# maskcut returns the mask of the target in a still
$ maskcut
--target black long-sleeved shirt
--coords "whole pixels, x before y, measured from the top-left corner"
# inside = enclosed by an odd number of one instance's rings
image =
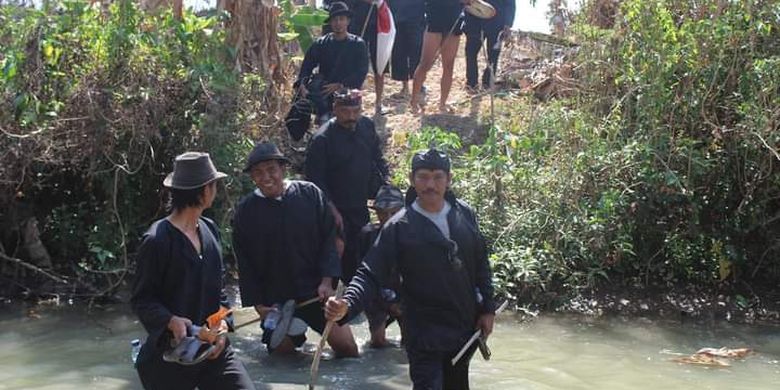
[[[377,241],[366,256],[363,263],[344,294],[344,299],[349,303],[349,313],[341,322],[348,321],[363,310],[363,303],[373,299],[380,286],[388,285],[396,269],[401,281],[402,310],[405,316],[404,327],[407,347],[424,350],[451,351],[459,349],[474,330],[478,314],[495,312],[494,294],[486,244],[479,230],[473,211],[464,203],[448,192],[447,199],[452,206],[447,216],[451,240],[457,243],[457,250],[434,223],[410,207],[412,196],[406,207],[394,215],[384,226]],[[477,302],[477,290],[482,297],[482,302]]]
[[[368,71],[368,53],[366,44],[360,37],[350,34],[343,40],[337,40],[331,32],[317,39],[307,51],[301,66],[297,83],[310,76],[315,68],[319,67],[319,73],[323,78],[325,84],[337,82],[343,84],[346,88],[361,89]]]
[[[218,229],[211,220],[201,217],[198,226],[201,243],[201,255],[198,254],[187,236],[166,219],[157,220],[145,234],[137,254],[137,266],[131,301],[132,308],[149,335],[139,356],[140,362],[157,353],[162,353],[170,336],[166,326],[173,315],[190,319],[194,325],[204,325],[208,316],[218,311],[220,305],[231,307],[223,288],[224,269]]]
[[[337,123],[335,118],[326,123],[314,136],[308,149],[305,164],[305,174],[308,179],[322,189],[339,210],[366,208],[366,201],[376,194],[370,194],[370,183],[373,175],[381,176],[383,182],[389,175],[387,164],[382,153],[381,142],[375,130],[373,121],[362,116],[357,122],[354,130],[347,129]]]
[[[316,296],[318,287],[323,277],[341,277],[340,261],[335,246],[336,224],[324,193],[312,183],[301,181],[288,181],[280,200],[266,198],[256,192],[246,195],[237,206],[233,221],[233,241],[240,273],[239,283],[243,306],[252,306],[260,304],[267,306],[284,302],[289,299],[304,300]]]

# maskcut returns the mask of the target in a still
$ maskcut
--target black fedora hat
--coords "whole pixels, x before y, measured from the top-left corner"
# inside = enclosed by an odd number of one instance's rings
[[[331,18],[341,15],[345,15],[351,18],[353,14],[346,3],[341,1],[338,1],[331,4],[329,10],[329,15],[325,22],[328,23],[330,22]]]
[[[186,152],[176,157],[174,161],[174,170],[164,179],[163,184],[165,187],[185,190],[193,189],[201,187],[215,180],[223,178],[227,176],[227,174],[217,171],[208,153],[194,152]]]
[[[285,163],[289,163],[289,160],[285,157],[274,143],[269,142],[257,143],[248,156],[246,165],[243,172],[249,172],[253,166],[263,161],[276,160],[281,161]]]

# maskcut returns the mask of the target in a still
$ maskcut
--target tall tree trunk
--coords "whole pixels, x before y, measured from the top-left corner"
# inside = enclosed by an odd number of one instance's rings
[[[241,72],[251,72],[261,75],[268,84],[270,90],[275,90],[278,85],[283,84],[285,80],[282,68],[282,60],[277,36],[278,18],[278,8],[268,1],[246,0],[219,0],[218,9],[227,11],[232,15],[227,27],[228,31],[228,44],[236,49],[236,69]]]

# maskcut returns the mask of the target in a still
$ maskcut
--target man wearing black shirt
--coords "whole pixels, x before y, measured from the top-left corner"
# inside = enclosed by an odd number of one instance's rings
[[[348,29],[352,13],[344,2],[335,2],[330,5],[328,24],[332,31],[317,39],[307,51],[301,66],[296,84],[303,96],[307,96],[315,103],[318,117],[330,116],[332,104],[332,94],[342,88],[361,89],[368,71],[368,54],[365,42],[359,37],[349,33]],[[319,68],[317,77],[312,77],[315,68]],[[312,87],[321,89],[318,91],[308,89]]]
[[[351,279],[357,267],[359,246],[358,237],[360,230],[369,220],[369,213],[366,205],[369,198],[373,197],[380,185],[386,182],[389,175],[388,169],[373,122],[361,114],[361,95],[359,90],[343,91],[335,96],[334,109],[335,117],[322,126],[312,139],[308,149],[305,164],[306,177],[324,191],[330,201],[337,225],[342,229],[345,246],[342,258],[342,280],[346,283]]]
[[[174,172],[165,179],[164,185],[171,189],[171,214],[166,218],[156,221],[145,234],[137,256],[137,267],[131,300],[132,308],[149,334],[137,358],[136,367],[145,389],[255,389],[253,384],[224,337],[218,338],[212,351],[203,362],[192,365],[183,365],[163,360],[163,354],[172,344],[177,345],[193,332],[191,327],[205,325],[208,316],[218,311],[221,306],[230,307],[223,286],[223,265],[219,232],[213,221],[201,216],[202,212],[210,207],[216,195],[216,180],[227,176],[216,170],[207,153],[189,152],[177,157],[174,164]],[[221,332],[232,328],[232,319],[229,317],[212,330]]]
[[[480,232],[473,210],[463,202],[457,199],[449,189],[451,178],[449,157],[434,149],[416,154],[413,159],[410,180],[412,187],[407,194],[406,206],[388,221],[341,299],[330,298],[325,306],[328,320],[347,321],[362,311],[364,304],[397,272],[400,277],[400,289],[404,324],[403,328],[410,373],[415,390],[465,390],[469,388],[468,371],[469,361],[475,346],[454,367],[450,362],[477,327],[485,337],[492,332],[495,313],[492,284],[486,243]]]
[[[308,303],[299,305],[292,315],[322,335],[325,325],[322,302],[333,293],[333,281],[341,275],[340,262],[335,247],[336,225],[324,193],[312,183],[293,180],[284,180],[287,160],[273,143],[261,143],[256,146],[249,156],[245,171],[250,174],[257,187],[253,192],[245,196],[237,206],[233,222],[233,240],[240,273],[239,283],[243,306],[254,306],[259,315],[263,318],[289,300]],[[305,332],[291,334],[277,326],[272,329],[264,323],[263,341],[269,346],[269,352],[288,353],[305,342]],[[338,356],[357,356],[357,348],[348,325],[334,327],[327,340]],[[273,332],[286,332],[283,341],[277,346],[271,342]],[[315,296],[321,302],[310,302]]]

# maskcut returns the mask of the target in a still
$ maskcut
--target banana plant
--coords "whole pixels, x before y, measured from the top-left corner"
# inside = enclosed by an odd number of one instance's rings
[[[323,10],[307,5],[297,7],[291,0],[279,0],[279,6],[282,8],[281,21],[285,31],[277,34],[282,42],[288,42],[295,39],[304,53],[311,45],[314,39],[312,31],[312,27],[319,27],[323,25],[328,18],[328,14]]]

